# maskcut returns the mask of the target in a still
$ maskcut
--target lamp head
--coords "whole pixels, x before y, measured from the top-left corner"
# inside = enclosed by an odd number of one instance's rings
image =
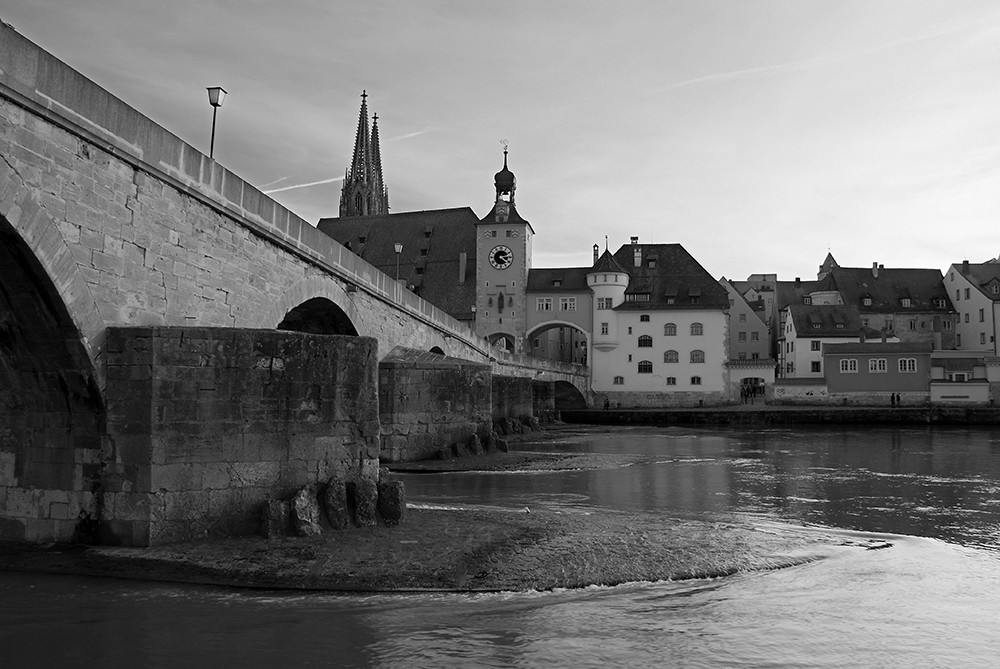
[[[227,92],[224,88],[216,86],[207,88],[210,105],[214,107],[221,107]]]

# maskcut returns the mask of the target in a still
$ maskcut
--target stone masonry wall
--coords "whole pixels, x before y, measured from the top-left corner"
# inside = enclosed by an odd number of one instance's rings
[[[379,426],[376,381],[377,344],[370,338],[302,334],[290,332],[218,328],[109,328],[107,342],[107,438],[101,500],[101,542],[143,546],[210,536],[253,533],[257,528],[262,504],[269,498],[288,498],[302,485],[325,481],[337,471],[347,480],[378,479]]]
[[[379,406],[382,436],[381,458],[388,462],[412,461],[433,457],[442,449],[457,444],[467,444],[475,435],[484,440],[489,435],[491,427],[491,374],[489,365],[470,363],[431,354],[397,349],[379,364]]]
[[[534,415],[533,382],[529,377],[494,376],[492,386],[492,415],[493,419],[512,418],[519,419]]]

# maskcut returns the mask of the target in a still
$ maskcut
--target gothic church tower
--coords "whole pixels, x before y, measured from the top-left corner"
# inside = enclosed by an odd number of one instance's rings
[[[366,91],[362,92],[362,100],[352,161],[346,172],[342,190],[339,214],[340,218],[361,216],[384,215],[389,214],[388,193],[383,181],[377,121],[377,113],[374,117],[370,132],[369,128]]]

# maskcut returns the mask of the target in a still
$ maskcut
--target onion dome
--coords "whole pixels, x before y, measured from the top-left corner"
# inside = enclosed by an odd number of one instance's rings
[[[503,169],[495,174],[495,184],[497,195],[508,193],[512,193],[515,187],[516,180],[514,174],[508,169],[507,162],[507,150],[505,147],[504,152],[504,162]]]

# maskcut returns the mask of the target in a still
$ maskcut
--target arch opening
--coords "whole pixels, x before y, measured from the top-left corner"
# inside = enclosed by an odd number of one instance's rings
[[[438,346],[433,346],[429,351],[429,352],[434,353],[440,355],[445,355],[444,351]]]
[[[0,217],[0,456],[10,469],[1,484],[11,488],[60,491],[59,504],[40,504],[39,508],[17,510],[0,503],[0,529],[5,538],[34,541],[57,540],[97,541],[99,512],[96,506],[101,474],[100,454],[106,419],[105,404],[94,367],[80,332],[56,288],[32,250],[5,218]]]
[[[303,333],[358,336],[358,332],[350,318],[341,308],[329,299],[321,297],[316,297],[305,301],[287,312],[275,329],[301,332]]]
[[[527,349],[533,357],[583,365],[587,365],[588,333],[578,325],[572,323],[558,321],[540,325],[527,333]]]
[[[586,399],[579,389],[571,383],[566,381],[554,381],[554,405],[556,410],[573,409],[587,409],[587,404]]]

